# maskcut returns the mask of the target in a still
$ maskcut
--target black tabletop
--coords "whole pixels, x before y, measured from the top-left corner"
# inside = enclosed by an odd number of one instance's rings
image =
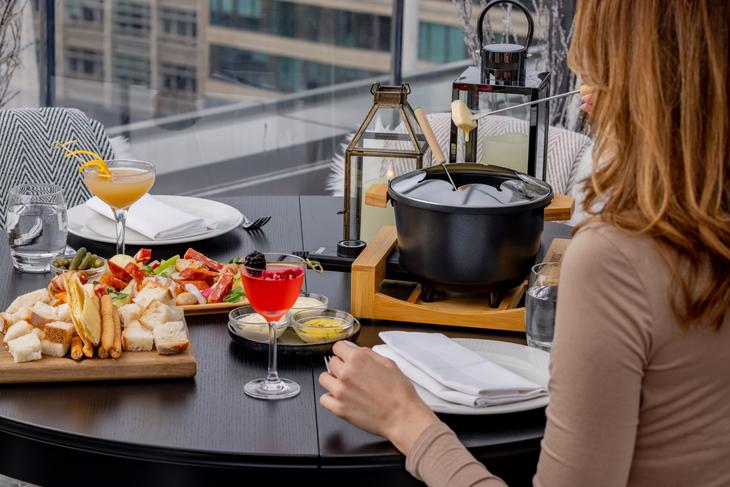
[[[143,381],[17,385],[0,385],[0,473],[43,485],[66,485],[71,477],[76,485],[113,485],[175,483],[179,485],[238,484],[245,480],[287,479],[319,483],[344,477],[350,485],[371,485],[375,481],[398,485],[416,483],[403,469],[404,458],[383,438],[369,435],[336,418],[317,404],[322,390],[316,380],[323,367],[320,359],[279,357],[280,374],[301,384],[301,394],[291,400],[268,402],[244,397],[243,384],[265,373],[266,356],[244,350],[230,341],[225,328],[226,315],[188,317],[191,339],[198,362],[198,375],[192,380]],[[215,259],[225,260],[257,250],[289,251],[329,246],[338,240],[341,231],[340,200],[327,197],[278,196],[227,198],[221,200],[243,211],[250,217],[273,216],[263,232],[251,234],[239,229],[212,240],[191,244]],[[516,485],[528,482],[534,470],[544,423],[544,410],[505,415],[472,417],[443,417],[469,448],[493,470]],[[21,274],[12,270],[7,243],[0,244],[0,309],[4,309],[15,295],[45,286],[50,275]],[[307,273],[307,290],[328,295],[332,307],[349,309],[349,273]],[[436,329],[402,323],[365,322],[357,343],[368,346],[378,343],[377,333],[384,329]],[[521,335],[442,328],[450,336],[475,336],[525,342]],[[69,238],[70,246],[84,246],[101,255],[113,255],[113,246]],[[154,247],[154,253],[163,257],[186,251],[187,246]],[[546,225],[546,232],[565,233],[567,229]]]

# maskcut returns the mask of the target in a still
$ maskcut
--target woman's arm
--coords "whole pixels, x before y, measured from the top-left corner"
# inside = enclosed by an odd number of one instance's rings
[[[619,246],[631,240],[606,226],[588,228],[578,234],[570,244],[561,268],[555,339],[551,355],[550,404],[547,410],[547,426],[534,485],[573,487],[593,485],[624,487],[629,477],[637,431],[643,374],[651,343],[650,331],[652,319],[641,280]]]
[[[319,383],[329,391],[320,397],[320,403],[334,414],[367,431],[386,437],[407,457],[406,466],[409,472],[432,487],[491,486],[504,486],[502,481],[488,472],[465,448],[448,426],[441,422],[423,401],[417,395],[413,386],[392,361],[366,348],[357,347],[348,342],[338,342],[333,349],[336,356],[330,361],[330,373],[325,372],[320,375]]]

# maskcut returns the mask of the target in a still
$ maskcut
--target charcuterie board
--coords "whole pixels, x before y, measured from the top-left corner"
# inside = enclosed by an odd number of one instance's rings
[[[190,378],[196,376],[197,364],[192,347],[177,355],[161,355],[154,351],[146,352],[125,352],[119,359],[89,359],[78,362],[68,358],[45,357],[41,360],[23,363],[15,363],[6,346],[0,343],[0,384],[19,383],[66,382],[85,381],[100,381],[144,379]]]

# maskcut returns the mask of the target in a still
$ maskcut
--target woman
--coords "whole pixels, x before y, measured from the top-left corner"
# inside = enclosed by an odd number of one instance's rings
[[[578,230],[564,258],[551,363],[550,398],[545,434],[534,486],[730,486],[730,228],[730,28],[730,3],[725,0],[583,0],[578,3],[570,60],[572,68],[594,90],[589,107],[597,145],[595,159],[603,161],[586,184],[586,207],[594,217]],[[324,372],[319,381],[329,392],[320,398],[323,406],[361,428],[385,436],[406,456],[406,469],[430,486],[503,485],[470,455],[447,426],[432,413],[392,362],[366,349],[337,344],[330,374]]]

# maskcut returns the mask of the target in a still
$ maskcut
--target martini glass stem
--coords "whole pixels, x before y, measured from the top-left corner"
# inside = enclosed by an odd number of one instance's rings
[[[125,239],[126,227],[127,209],[114,209],[114,214],[116,225],[116,254],[125,254]]]
[[[277,339],[276,328],[277,322],[268,322],[269,336],[268,363],[266,382],[265,387],[269,389],[276,389],[281,387],[281,382],[277,370]]]

